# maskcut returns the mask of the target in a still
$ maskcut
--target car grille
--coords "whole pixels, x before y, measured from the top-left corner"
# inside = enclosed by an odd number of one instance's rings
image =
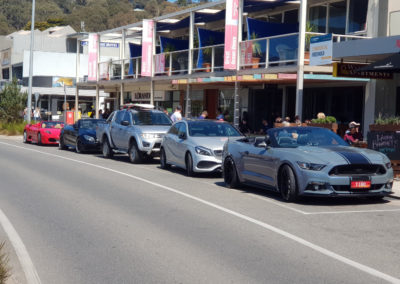
[[[222,155],[223,150],[215,150],[213,151],[215,156],[221,157]]]
[[[211,168],[217,165],[219,165],[219,163],[211,161],[200,161],[197,165],[198,168],[204,169]]]
[[[155,143],[153,147],[153,148],[157,148],[156,149],[161,147],[161,143]]]
[[[385,185],[383,184],[371,184],[371,188],[367,189],[354,189],[349,185],[332,185],[335,191],[343,191],[354,192],[358,192],[362,193],[363,192],[367,192],[371,190],[376,190],[380,189]]]
[[[354,165],[343,165],[337,166],[331,169],[331,170],[328,175],[335,176],[343,176],[364,175],[382,175],[386,173],[386,172],[385,168],[381,165],[371,164],[365,165],[367,164],[362,164],[358,165],[356,164]]]

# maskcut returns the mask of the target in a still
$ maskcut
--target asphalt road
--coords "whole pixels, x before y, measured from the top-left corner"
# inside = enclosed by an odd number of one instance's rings
[[[25,144],[20,141],[0,138],[0,207],[20,236],[30,256],[42,283],[364,283],[400,283],[400,200],[388,198],[376,203],[361,199],[328,200],[322,199],[307,199],[295,204],[284,203],[277,194],[250,188],[235,190],[225,188],[219,175],[204,175],[193,178],[186,177],[183,171],[174,169],[170,171],[161,170],[157,162],[140,165],[129,164],[127,156],[117,156],[112,160],[103,159],[99,154],[77,154],[71,151],[61,151],[56,148]]]

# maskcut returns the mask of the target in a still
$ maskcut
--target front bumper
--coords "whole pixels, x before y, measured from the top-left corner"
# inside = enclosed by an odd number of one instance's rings
[[[343,196],[341,197],[370,196],[384,196],[388,195],[392,192],[393,180],[393,172],[390,168],[385,174],[377,175],[332,176],[325,172],[318,172],[302,170],[299,170],[298,178],[299,186],[299,195],[336,197]],[[367,189],[351,189],[351,180],[355,177],[367,177],[371,182],[371,187]]]
[[[219,156],[210,156],[200,155],[196,153],[196,154],[193,155],[193,170],[196,172],[208,172],[221,171],[222,162],[221,158],[223,157]]]
[[[52,135],[48,134],[46,135],[42,135],[41,138],[41,143],[43,144],[54,145],[58,145],[59,141],[59,135]]]
[[[144,139],[144,138],[137,144],[139,144],[138,147],[140,151],[144,152],[149,155],[151,154],[154,155],[159,155],[161,144],[162,138]]]
[[[101,147],[101,143],[95,138],[95,141],[93,142],[86,140],[83,141],[82,146],[84,151],[100,151]]]

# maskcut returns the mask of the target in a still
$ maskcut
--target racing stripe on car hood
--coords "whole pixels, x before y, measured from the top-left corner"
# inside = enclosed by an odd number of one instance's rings
[[[336,153],[346,160],[349,164],[371,164],[370,160],[364,155],[350,148],[346,149],[345,149],[341,147],[323,147],[326,149]]]

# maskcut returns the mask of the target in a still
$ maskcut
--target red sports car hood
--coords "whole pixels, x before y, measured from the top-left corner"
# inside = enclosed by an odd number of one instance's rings
[[[42,128],[41,131],[47,134],[56,135],[60,135],[61,129],[57,128]]]

